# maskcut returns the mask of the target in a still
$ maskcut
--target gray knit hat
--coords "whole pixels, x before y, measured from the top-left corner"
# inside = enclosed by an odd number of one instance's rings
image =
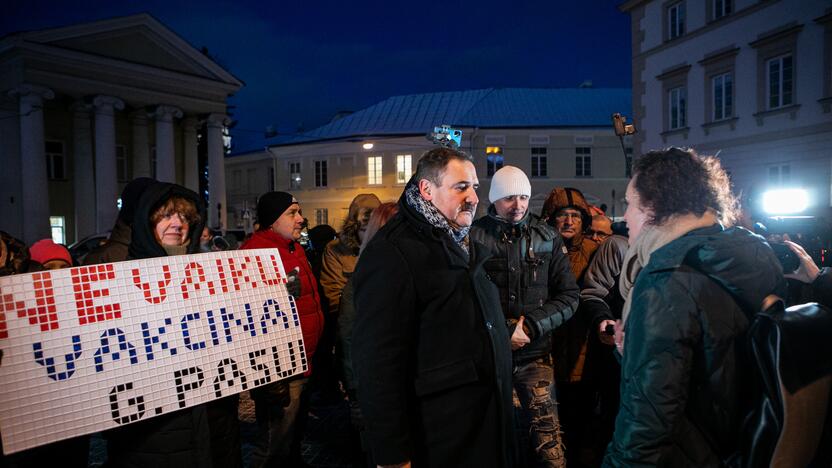
[[[489,199],[491,203],[508,196],[521,195],[531,196],[531,187],[529,179],[521,169],[513,166],[504,166],[493,175],[489,192]]]

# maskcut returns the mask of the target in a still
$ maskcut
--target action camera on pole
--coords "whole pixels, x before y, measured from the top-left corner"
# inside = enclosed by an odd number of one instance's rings
[[[427,135],[427,139],[432,141],[435,144],[452,148],[457,148],[461,145],[462,131],[452,128],[448,125],[442,125],[438,127],[435,127],[433,131]]]

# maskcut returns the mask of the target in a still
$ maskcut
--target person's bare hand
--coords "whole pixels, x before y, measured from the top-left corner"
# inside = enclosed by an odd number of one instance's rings
[[[625,334],[624,330],[624,326],[621,320],[617,320],[614,325],[614,341],[616,348],[621,355],[623,355]]]
[[[530,343],[530,339],[523,329],[524,317],[525,316],[521,316],[516,325],[514,332],[511,337],[511,348],[513,351],[521,348]]]
[[[613,346],[615,345],[614,336],[606,333],[606,327],[610,325],[614,326],[616,321],[610,320],[604,320],[600,322],[598,330],[598,337],[601,343],[608,345]]]
[[[811,283],[816,279],[819,274],[820,270],[811,257],[800,245],[788,240],[784,240],[783,243],[789,247],[796,255],[799,259],[800,265],[796,271],[792,273],[785,274],[784,277],[798,280],[805,283]]]

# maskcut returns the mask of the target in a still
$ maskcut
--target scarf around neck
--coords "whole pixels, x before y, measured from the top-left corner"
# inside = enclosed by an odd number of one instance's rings
[[[661,225],[645,225],[632,246],[628,249],[623,262],[619,285],[619,291],[625,301],[622,310],[622,325],[625,330],[629,313],[632,307],[632,290],[635,282],[641,270],[648,265],[651,255],[660,248],[696,229],[712,226],[718,222],[716,214],[711,211],[707,211],[701,216],[690,214],[673,216]],[[623,353],[623,338],[618,350]]]
[[[407,204],[421,214],[426,219],[429,224],[446,232],[451,238],[463,251],[467,255],[469,254],[468,235],[471,227],[461,227],[450,221],[430,202],[424,199],[421,195],[416,184],[411,184],[405,190],[405,195]]]

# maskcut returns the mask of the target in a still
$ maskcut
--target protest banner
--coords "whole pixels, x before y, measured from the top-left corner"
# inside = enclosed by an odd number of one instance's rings
[[[293,299],[287,294],[285,273],[276,248],[164,257],[2,277],[0,281],[0,423],[4,453],[8,454],[73,437],[110,429],[197,405],[303,373],[308,368],[298,315]]]

